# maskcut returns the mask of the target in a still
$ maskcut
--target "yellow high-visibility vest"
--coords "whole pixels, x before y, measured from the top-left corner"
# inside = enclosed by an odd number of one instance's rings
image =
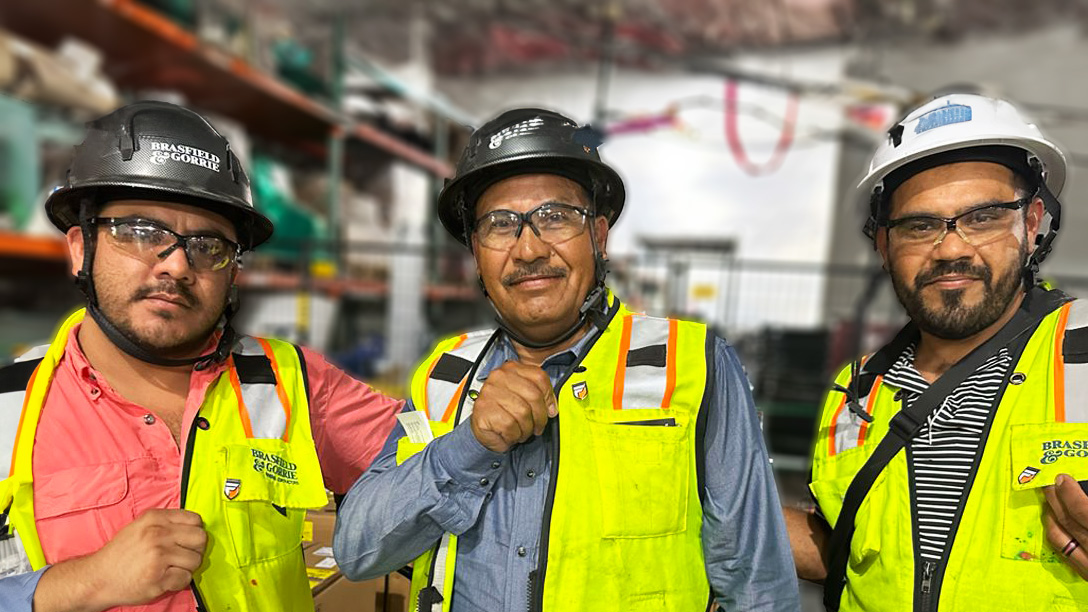
[[[182,481],[181,507],[199,514],[209,535],[201,566],[193,577],[200,610],[251,612],[314,610],[301,547],[305,509],[320,507],[328,503],[310,426],[308,397],[302,356],[293,345],[280,341],[242,337],[231,356],[229,366],[209,387],[198,415],[210,424],[206,429],[190,423]],[[39,569],[48,563],[38,537],[34,515],[32,455],[37,426],[55,369],[62,356],[72,327],[83,319],[82,309],[66,320],[50,346],[30,352],[42,355],[25,389],[0,394],[0,427],[18,427],[9,476],[0,482],[0,509],[9,508],[9,522],[20,542],[30,569]]]
[[[544,516],[548,522],[540,546],[542,561],[535,572],[531,610],[558,611],[579,610],[641,612],[689,612],[707,609],[710,593],[701,544],[702,510],[700,500],[697,448],[702,435],[701,409],[708,382],[708,333],[703,324],[632,314],[610,295],[610,320],[558,391],[558,440],[553,439],[554,489]],[[476,377],[477,368],[486,361],[496,334],[487,330],[442,341],[416,372],[411,386],[415,408],[427,411],[435,436],[442,435],[469,417],[473,397],[482,384]],[[420,592],[431,588],[441,599],[423,612],[449,612],[452,601],[458,538],[447,533],[436,546],[414,562],[411,607],[419,610]],[[398,464],[408,460],[425,446],[403,438],[398,445]]]
[[[1088,584],[1048,545],[1042,519],[1047,505],[1042,488],[1052,484],[1060,472],[1081,480],[1088,479],[1088,341],[1088,301],[1073,301],[1052,312],[1038,326],[1010,372],[1009,382],[998,403],[967,495],[962,515],[950,534],[943,575],[929,587],[940,612],[982,610],[1057,611],[1088,610]],[[917,586],[907,454],[901,451],[884,468],[857,513],[840,610],[899,611],[914,609]],[[822,407],[814,453],[811,489],[830,525],[836,525],[848,485],[888,431],[889,420],[900,408],[896,389],[879,378],[859,403],[874,419],[869,424],[845,407],[845,395],[832,391]],[[851,380],[850,366],[840,371],[835,382],[845,387]]]

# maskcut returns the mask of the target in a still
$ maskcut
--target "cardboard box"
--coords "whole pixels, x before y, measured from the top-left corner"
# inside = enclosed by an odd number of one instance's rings
[[[340,575],[334,559],[331,544],[327,542],[317,542],[304,549],[303,553],[305,561],[307,574],[309,578],[312,592],[316,595],[330,584]]]
[[[360,582],[353,582],[338,574],[336,578],[332,580],[314,595],[315,612],[408,612],[408,602],[410,584],[408,580],[398,574],[392,574],[386,577]],[[386,590],[387,578],[389,586]]]
[[[308,511],[304,524],[303,539],[304,547],[314,543],[323,543],[328,546],[332,545],[335,528],[336,514],[334,513],[318,511]]]
[[[341,574],[333,556],[332,545],[332,531],[335,524],[335,514],[322,512],[310,512],[307,517],[313,542],[305,547],[303,551],[306,569],[315,603],[315,612],[408,612],[408,602],[410,594],[410,580],[396,572],[386,577],[360,582],[350,581]]]

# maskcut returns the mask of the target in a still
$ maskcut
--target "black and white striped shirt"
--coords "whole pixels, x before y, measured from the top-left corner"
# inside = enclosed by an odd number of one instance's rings
[[[924,560],[938,561],[945,555],[952,523],[960,506],[965,500],[964,489],[975,462],[988,416],[996,404],[995,399],[1012,365],[1012,357],[1006,348],[991,357],[957,387],[930,416],[910,445],[915,485],[916,519],[920,548],[917,553]],[[905,350],[884,377],[884,383],[903,390],[904,409],[930,386],[914,366],[915,348],[913,344]]]

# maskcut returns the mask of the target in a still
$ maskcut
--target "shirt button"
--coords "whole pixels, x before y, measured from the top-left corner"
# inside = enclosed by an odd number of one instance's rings
[[[492,469],[497,469],[501,467],[501,465],[499,461],[494,461],[490,464]]]
[[[526,474],[527,477],[531,479],[536,477],[536,473],[533,469],[529,469]]]
[[[208,430],[210,427],[210,423],[206,418],[202,417],[198,417],[196,421],[197,427],[202,430]]]
[[[487,486],[490,482],[488,478],[484,477],[479,480],[479,485],[482,486]]]
[[[143,418],[144,423],[147,425],[152,425],[154,424],[156,420],[154,415],[150,414],[145,414]]]
[[[90,393],[92,397],[97,398],[101,392],[99,388],[95,387],[90,388]]]
[[[518,546],[516,550],[516,554],[520,557],[525,557],[527,553],[526,547],[522,546]]]

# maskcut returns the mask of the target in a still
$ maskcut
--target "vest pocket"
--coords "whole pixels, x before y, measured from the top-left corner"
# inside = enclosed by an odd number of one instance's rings
[[[1088,424],[1054,422],[1014,425],[1009,429],[1010,459],[1003,488],[1005,492],[1005,503],[1003,508],[1001,556],[1008,559],[1064,564],[1060,554],[1052,549],[1046,539],[1043,519],[1047,504],[1042,488],[1053,484],[1058,474],[1065,473],[1078,480],[1088,480]]]
[[[877,478],[859,509],[855,518],[855,532],[851,541],[850,566],[857,572],[861,571],[875,560],[881,549],[881,534],[887,510],[886,467]],[[855,468],[845,476],[832,477],[815,480],[811,483],[810,487],[819,504],[820,510],[833,527],[837,523],[845,495],[854,477]],[[852,464],[857,461],[865,462],[869,455],[861,448],[847,450],[835,457],[836,461],[844,460]]]
[[[694,461],[692,445],[687,444],[689,427],[661,424],[663,410],[637,410],[656,413],[651,415],[636,415],[634,410],[615,411],[626,414],[608,416],[617,418],[623,416],[622,422],[587,421],[600,482],[598,493],[601,497],[602,535],[607,538],[635,538],[660,536],[684,532],[687,528],[690,480]],[[644,426],[638,426],[642,420],[648,423]]]
[[[251,439],[248,444],[227,445],[223,450],[225,470],[223,503],[227,526],[240,566],[245,566],[297,551],[301,547],[303,523],[306,509],[319,508],[328,503],[320,473],[311,474],[295,460],[290,446],[282,441],[273,439]]]
[[[36,475],[34,483],[34,504],[35,516],[47,555],[47,562],[54,563],[95,552],[107,543],[125,526],[135,520],[135,505],[129,493],[127,465],[123,460],[91,466],[75,467],[44,475]]]

